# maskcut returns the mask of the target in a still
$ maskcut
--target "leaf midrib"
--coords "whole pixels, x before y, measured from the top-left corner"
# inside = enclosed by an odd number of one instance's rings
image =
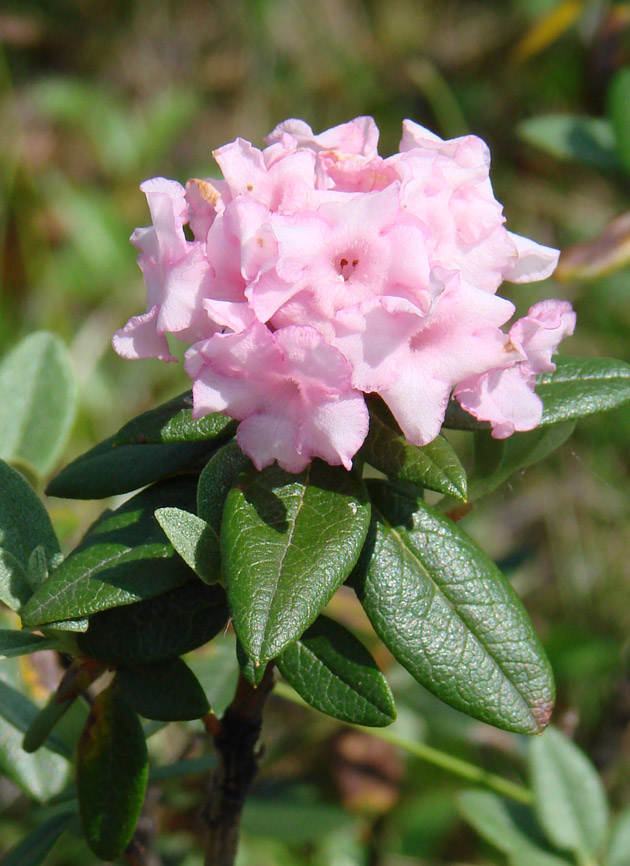
[[[396,539],[402,549],[408,552],[411,557],[428,579],[434,589],[444,600],[451,611],[463,624],[493,660],[506,681],[511,685],[519,696],[533,721],[537,730],[541,729],[529,704],[520,689],[507,674],[501,662],[495,658],[488,645],[471,627],[463,614],[461,614],[439,584],[435,580],[411,547],[405,544],[402,536],[387,520],[380,510],[373,503],[372,507],[382,522]]]

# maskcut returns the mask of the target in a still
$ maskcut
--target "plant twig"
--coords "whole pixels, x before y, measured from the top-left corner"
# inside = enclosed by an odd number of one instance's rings
[[[233,866],[238,843],[240,820],[246,797],[257,772],[259,754],[257,746],[262,724],[262,710],[274,683],[273,664],[269,664],[258,687],[254,687],[240,674],[234,698],[220,721],[214,716],[206,717],[206,727],[213,740],[218,759],[218,766],[212,776],[209,798],[201,815],[208,829],[205,866]]]

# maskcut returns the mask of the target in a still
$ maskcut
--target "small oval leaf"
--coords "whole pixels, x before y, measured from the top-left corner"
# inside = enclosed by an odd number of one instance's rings
[[[114,446],[132,444],[158,444],[207,441],[213,440],[220,441],[233,435],[237,425],[236,421],[222,414],[216,413],[205,415],[197,419],[192,419],[192,391],[188,391],[153,409],[148,410],[125,424],[114,437]]]
[[[199,719],[210,711],[208,700],[199,682],[191,670],[180,658],[152,664],[129,667],[122,666],[118,668],[116,676],[121,691],[134,710],[146,719],[169,722]]]
[[[77,757],[77,787],[81,820],[86,840],[96,855],[106,861],[114,860],[124,851],[134,832],[144,800],[148,776],[148,757],[145,739],[139,719],[114,682],[96,697],[79,742]]]
[[[44,475],[52,468],[67,440],[74,418],[76,407],[77,386],[66,345],[55,335],[47,332],[38,332],[26,337],[0,362],[0,404],[2,408],[0,415],[0,456],[10,462],[24,465],[39,475]]]
[[[608,808],[605,792],[597,771],[582,751],[556,728],[551,728],[530,744],[530,763],[531,779],[535,797],[535,807],[539,822],[551,842],[562,849],[567,849],[583,856],[595,857],[601,852],[606,838],[608,819]]]
[[[369,504],[363,483],[351,473],[318,460],[298,475],[288,473],[274,465],[260,472],[252,470],[241,476],[227,497],[221,529],[222,562],[229,603],[238,637],[247,655],[257,664],[263,664],[275,657],[310,625],[351,571],[362,547],[369,523]]]
[[[56,648],[58,644],[57,641],[51,638],[45,638],[29,632],[6,629],[0,629],[0,658],[6,658],[25,655],[42,650]]]
[[[466,501],[467,483],[466,474],[453,448],[443,436],[439,436],[424,447],[417,447],[407,442],[387,406],[381,401],[372,397],[367,400],[370,412],[370,425],[368,435],[361,449],[361,454],[368,463],[392,479],[409,483],[454,497]]]
[[[353,578],[353,585],[377,633],[399,662],[424,686],[455,708],[498,727],[521,733],[539,733],[547,724],[553,703],[554,689],[551,668],[525,610],[508,581],[469,536],[444,516],[418,499],[409,489],[386,482],[369,482],[374,517],[369,536]]]
[[[211,584],[220,580],[220,572],[216,565],[219,547],[218,536],[206,522],[196,515],[181,509],[172,507],[158,509],[155,513],[156,518],[174,548],[186,563],[205,583]]]
[[[396,718],[394,700],[386,680],[370,654],[360,641],[341,625],[324,616],[319,616],[300,638],[284,650],[277,660],[277,666],[285,679],[306,702],[321,712],[352,724],[379,727],[391,724]]]

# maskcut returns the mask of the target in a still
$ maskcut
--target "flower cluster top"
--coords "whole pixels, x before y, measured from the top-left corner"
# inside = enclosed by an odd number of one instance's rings
[[[125,358],[155,357],[171,362],[166,334],[192,344],[186,354],[185,368],[193,380],[194,416],[220,411],[240,421],[237,441],[259,469],[276,461],[289,472],[299,472],[315,457],[349,468],[368,431],[368,414],[363,394],[375,391],[386,402],[409,442],[422,446],[438,435],[451,394],[476,418],[489,421],[497,439],[534,428],[541,420],[542,403],[534,391],[536,373],[555,369],[550,358],[562,339],[573,332],[576,317],[567,301],[550,300],[537,303],[505,333],[502,328],[514,313],[514,305],[495,293],[503,280],[521,283],[547,278],[555,267],[558,252],[507,231],[489,179],[489,148],[472,135],[445,141],[413,122],[404,121],[400,152],[385,159],[377,153],[378,130],[372,118],[361,117],[317,135],[301,120],[286,120],[269,135],[263,151],[241,138],[213,152],[224,180],[191,179],[185,186],[159,177],[142,183],[154,224],[131,235],[147,287],[147,313],[134,317],[113,336],[114,349]]]

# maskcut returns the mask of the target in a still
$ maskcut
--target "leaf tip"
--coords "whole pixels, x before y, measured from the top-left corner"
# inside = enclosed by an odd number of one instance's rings
[[[536,729],[534,733],[539,735],[542,734],[549,724],[550,722],[554,706],[553,702],[549,700],[545,700],[531,707],[531,712],[536,725]]]

